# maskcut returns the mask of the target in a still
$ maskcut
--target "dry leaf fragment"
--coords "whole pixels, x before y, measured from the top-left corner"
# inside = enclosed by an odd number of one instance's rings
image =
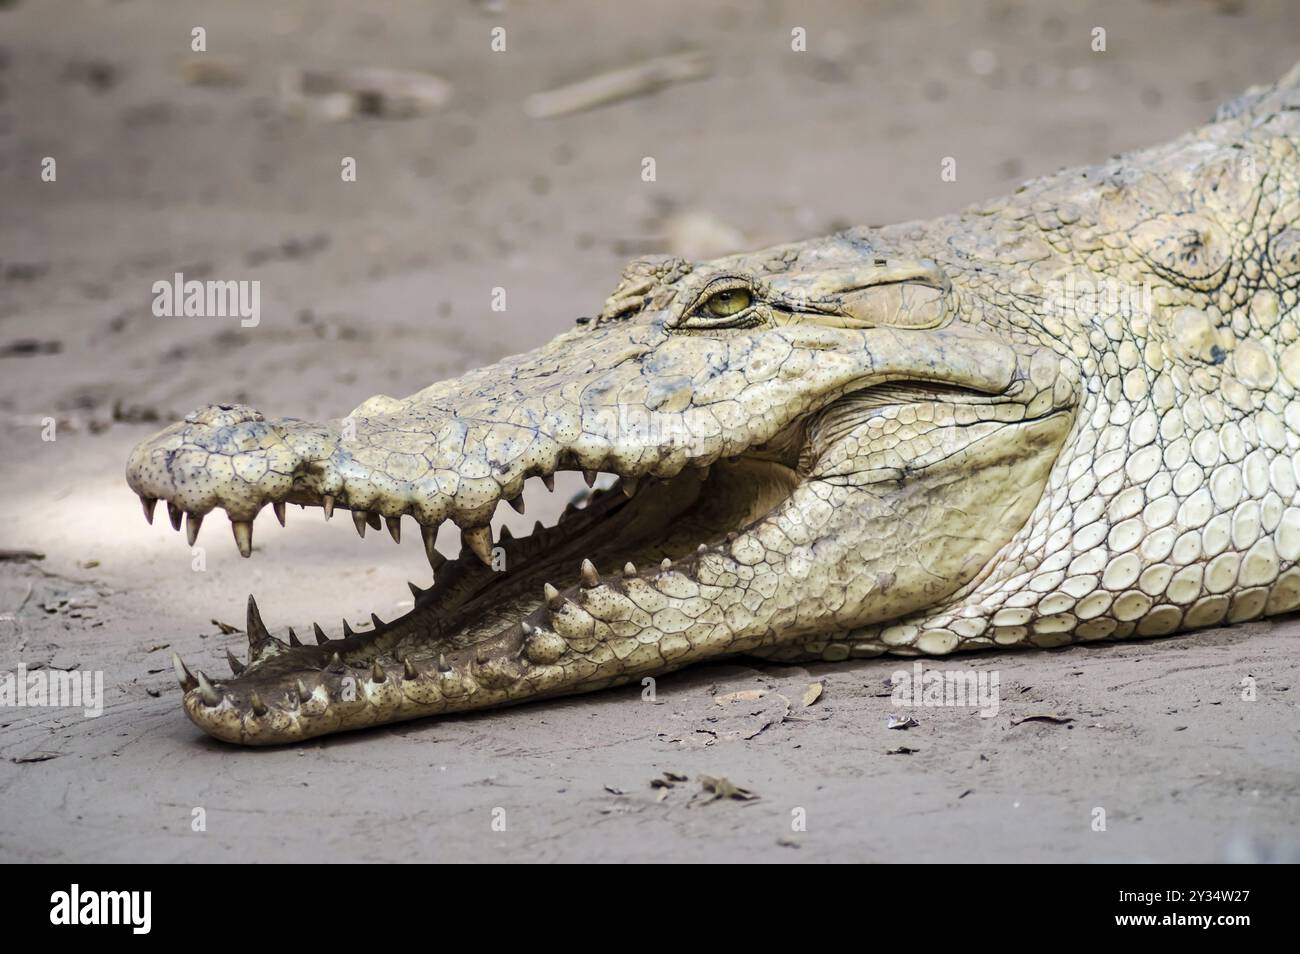
[[[714,697],[715,704],[724,705],[739,701],[755,701],[761,699],[768,694],[766,689],[753,689],[733,692],[720,695]]]
[[[803,707],[807,707],[816,703],[822,696],[825,685],[821,682],[814,682],[809,685],[804,692],[801,701]]]
[[[571,84],[531,95],[524,104],[524,111],[532,118],[552,118],[656,91],[668,85],[707,77],[711,72],[708,59],[697,50],[655,58],[623,68],[595,75]]]
[[[1050,714],[1039,714],[1012,721],[1011,725],[1014,726],[1029,722],[1040,722],[1057,725],[1065,725],[1076,721],[1071,717],[1061,716]]]
[[[758,799],[757,795],[746,789],[737,786],[725,777],[716,777],[701,775],[700,779],[703,791],[711,793],[714,797],[708,801],[714,801],[725,798],[744,801]]]

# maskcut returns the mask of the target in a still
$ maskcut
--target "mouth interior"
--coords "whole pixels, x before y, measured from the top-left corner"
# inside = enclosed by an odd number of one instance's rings
[[[654,571],[664,560],[679,561],[691,557],[701,546],[713,547],[769,512],[791,493],[800,479],[794,469],[779,461],[744,457],[718,463],[706,471],[691,467],[670,479],[642,484],[629,500],[623,479],[609,488],[591,490],[570,507],[553,527],[537,526],[530,536],[500,540],[498,567],[489,568],[472,555],[463,555],[436,571],[434,587],[418,596],[413,610],[387,625],[379,640],[385,650],[422,656],[467,651],[542,610],[546,583],[563,592],[579,585],[582,561],[589,560],[602,576]]]
[[[368,667],[375,659],[411,660],[428,665],[458,666],[473,658],[517,653],[523,641],[523,624],[543,614],[547,583],[561,593],[580,586],[583,561],[589,561],[601,576],[654,573],[662,562],[688,560],[702,548],[715,548],[764,517],[790,496],[806,474],[813,419],[806,418],[788,425],[774,441],[705,468],[689,466],[670,479],[624,478],[581,494],[553,527],[538,523],[530,535],[514,538],[503,531],[490,567],[467,548],[453,561],[434,555],[435,583],[426,591],[414,587],[416,601],[409,613],[388,622],[376,620],[374,629],[333,638],[316,646],[291,646],[272,638],[250,610],[249,634],[256,663],[243,677],[254,682],[295,671],[325,668],[335,653],[350,667]],[[873,386],[843,399],[856,402],[852,416],[877,414],[887,419],[892,409],[948,406],[974,415],[980,423],[1008,426],[1017,422],[1000,418],[994,409],[1008,404],[1006,395],[991,395],[951,386],[894,382]],[[823,430],[834,430],[834,417],[820,421]]]

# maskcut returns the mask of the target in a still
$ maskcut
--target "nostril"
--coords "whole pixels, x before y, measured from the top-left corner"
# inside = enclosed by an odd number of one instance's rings
[[[206,425],[216,427],[232,426],[245,423],[265,421],[265,415],[253,408],[245,405],[231,404],[212,404],[191,413],[184,418],[186,423]]]

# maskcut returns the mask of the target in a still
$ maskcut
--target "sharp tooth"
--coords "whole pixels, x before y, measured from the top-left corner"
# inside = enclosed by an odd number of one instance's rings
[[[343,630],[345,639],[350,638],[355,635],[348,621],[345,618],[342,622]]]
[[[284,528],[286,521],[286,504],[282,501],[272,503],[273,511],[280,525]]]
[[[637,567],[630,561],[623,566],[623,574],[625,578],[634,578],[637,574]]]
[[[186,525],[187,541],[190,546],[194,546],[201,527],[203,519],[203,515],[191,512],[186,515]]]
[[[367,522],[372,529],[377,530],[381,530],[381,518],[379,513],[375,512],[369,512],[366,514]]]
[[[525,513],[525,502],[522,493],[507,501],[510,506],[518,513],[522,515]]]
[[[202,670],[197,670],[196,675],[199,693],[205,705],[210,707],[218,705],[221,701],[222,696],[215,688]]]
[[[288,631],[289,645],[293,647],[298,647],[302,645],[293,628],[291,626]]]
[[[583,470],[583,476],[586,483],[589,488],[593,486],[598,475],[598,472],[593,470]]]
[[[234,676],[238,677],[246,668],[244,664],[237,659],[228,648],[226,654],[227,660]]]
[[[639,488],[639,482],[637,478],[633,477],[623,477],[620,482],[620,486],[624,495],[629,498],[634,496]]]
[[[313,622],[313,630],[314,636],[318,645],[323,645],[329,642],[329,638],[328,637],[318,623]]]
[[[169,501],[167,504],[167,510],[171,524],[174,530],[179,531],[184,513],[179,506]]]
[[[582,586],[586,588],[592,588],[597,587],[600,583],[600,577],[593,563],[588,559],[584,559],[581,564],[580,569],[580,575]]]
[[[373,664],[371,674],[373,683],[382,683],[386,681],[386,674],[376,659]]]
[[[534,523],[532,531],[532,535],[536,535],[539,534],[545,530],[545,526],[542,521],[538,520]]]
[[[352,514],[354,525],[359,536],[364,539],[367,521],[367,513],[363,510],[353,510]]]
[[[295,686],[299,699],[299,703],[305,703],[311,698],[311,694],[301,679],[297,679],[295,682]]]
[[[182,661],[178,654],[172,653],[172,662],[179,683],[183,691],[187,692],[197,687],[198,683]]]
[[[664,558],[660,564],[660,569],[665,572],[671,569],[673,564],[670,558]]]
[[[555,488],[554,475],[552,474],[547,474],[542,476],[542,481],[548,492],[553,493]]]
[[[263,622],[254,597],[250,594],[247,605],[246,618],[246,632],[250,645],[269,638],[269,633]]]
[[[528,636],[532,634],[534,630],[533,626],[528,621],[521,621],[521,631],[524,636]]]
[[[242,557],[247,558],[251,556],[252,542],[252,521],[232,521],[232,529],[238,549]]]
[[[483,526],[462,530],[462,545],[467,547],[488,567],[492,567],[492,535],[490,527]]]
[[[157,502],[157,498],[149,498],[141,496],[140,498],[145,518],[150,525],[152,525],[154,512]]]
[[[394,542],[400,544],[401,530],[401,515],[394,517],[389,517],[385,518],[387,528]]]
[[[445,655],[440,653],[437,666],[439,672],[450,672],[451,668],[447,663]]]
[[[408,586],[412,594],[414,599],[418,601],[427,591],[422,589],[412,582],[408,582]]]
[[[383,620],[374,613],[372,613],[371,618],[375,633],[381,630],[386,626]]]
[[[268,707],[265,705],[256,691],[250,692],[249,701],[251,708],[255,716],[262,716],[268,711]]]
[[[322,507],[324,512],[324,516],[327,521],[332,517],[335,505],[335,499],[333,495],[329,494],[324,494],[322,501]]]
[[[327,666],[330,671],[336,673],[341,673],[345,671],[344,664],[338,652],[335,652],[331,657]]]
[[[403,658],[404,678],[407,680],[412,680],[418,678],[418,673],[413,663],[409,657]]]
[[[544,584],[543,591],[544,599],[549,608],[556,609],[563,605],[564,599],[556,587],[548,582]]]
[[[701,555],[705,554],[708,550],[708,546],[704,543],[698,544],[697,551],[696,549],[697,554]]]

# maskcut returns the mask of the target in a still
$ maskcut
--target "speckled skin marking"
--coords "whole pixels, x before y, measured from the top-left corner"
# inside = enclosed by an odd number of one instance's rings
[[[414,517],[427,537],[447,518],[464,529],[463,556],[444,565],[429,547],[437,579],[405,617],[311,647],[271,637],[250,600],[251,662],[223,681],[177,666],[188,716],[215,737],[248,744],[280,743],[361,726],[603,688],[729,653],[824,660],[1155,636],[1290,611],[1300,606],[1300,336],[1296,310],[1300,260],[1300,66],[1272,88],[1253,90],[1223,109],[1215,122],[1168,145],[1030,182],[1010,197],[930,222],[863,230],[699,264],[668,258],[633,262],[601,314],[543,347],[400,399],[373,397],[346,419],[325,424],[267,418],[245,406],[206,407],[133,451],[127,480],[145,500],[166,499],[175,522],[224,508],[246,553],[258,511],[287,502],[352,509],[359,530]],[[562,469],[615,472],[622,483],[523,540],[503,540],[509,573],[488,570],[494,509],[519,496],[525,479]]]

